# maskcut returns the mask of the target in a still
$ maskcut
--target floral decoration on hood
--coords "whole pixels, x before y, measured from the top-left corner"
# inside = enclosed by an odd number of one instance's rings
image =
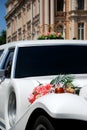
[[[38,99],[38,98],[50,93],[57,93],[55,94],[63,93],[67,93],[78,94],[79,96],[80,87],[74,86],[72,82],[73,82],[74,77],[71,75],[59,75],[48,84],[40,84],[34,88],[32,93],[29,95],[28,99],[31,104],[37,99]]]

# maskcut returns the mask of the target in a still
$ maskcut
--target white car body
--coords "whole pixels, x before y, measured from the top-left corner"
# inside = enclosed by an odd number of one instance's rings
[[[0,85],[0,130],[28,130],[28,129],[32,130],[31,125],[27,125],[31,123],[30,119],[34,121],[34,116],[36,116],[32,114],[36,114],[37,119],[39,115],[43,113],[43,114],[46,113],[50,117],[54,119],[67,119],[78,120],[83,121],[87,123],[87,74],[82,73],[84,74],[77,73],[79,74],[74,74],[76,79],[72,82],[77,86],[82,87],[79,95],[69,94],[71,93],[55,94],[56,93],[47,94],[37,99],[34,103],[30,104],[28,100],[29,95],[31,94],[34,88],[38,85],[38,81],[44,84],[48,83],[57,76],[57,72],[56,75],[29,76],[23,77],[22,78],[18,77],[15,77],[16,64],[18,55],[18,52],[19,48],[29,47],[50,46],[74,46],[85,46],[87,49],[87,41],[75,40],[38,40],[34,41],[22,41],[11,43],[1,46],[1,51],[3,48],[3,52],[0,58],[0,73],[4,73],[5,70],[3,66],[5,66],[5,61],[7,60],[7,56],[9,52],[9,50],[14,51],[14,55],[12,52],[13,58],[11,71],[11,75],[6,78],[3,74],[0,74],[1,78]],[[39,130],[41,129],[37,129],[35,130]]]

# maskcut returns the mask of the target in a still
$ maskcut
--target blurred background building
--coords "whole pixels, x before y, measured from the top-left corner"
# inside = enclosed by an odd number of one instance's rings
[[[20,40],[33,39],[37,39],[38,36],[44,33],[49,32],[62,32],[64,39],[73,39],[73,38],[86,40],[87,38],[87,0],[7,0],[6,5],[7,12],[5,17],[6,21],[7,31],[7,42],[15,41]]]

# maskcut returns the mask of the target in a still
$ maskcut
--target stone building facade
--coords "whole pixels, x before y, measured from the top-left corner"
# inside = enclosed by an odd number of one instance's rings
[[[76,37],[78,39],[87,39],[87,0],[7,0],[6,5],[7,12],[5,17],[7,26],[7,42],[9,42],[21,40],[37,39],[38,36],[44,33],[49,32],[62,32],[64,39],[73,39],[73,37]]]

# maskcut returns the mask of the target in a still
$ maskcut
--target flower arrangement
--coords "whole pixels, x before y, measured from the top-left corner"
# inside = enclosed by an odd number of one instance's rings
[[[44,35],[44,33],[36,39],[40,40],[53,39],[64,39],[62,33],[56,32],[49,32],[45,33]]]
[[[33,92],[29,95],[28,99],[31,104],[37,99],[38,99],[38,98],[50,93],[54,93],[58,94],[59,93],[67,93],[78,94],[79,95],[80,88],[75,86],[74,86],[72,82],[74,77],[70,75],[63,75],[65,76],[61,75],[59,75],[48,84],[44,84],[46,85],[41,84],[34,88]]]

